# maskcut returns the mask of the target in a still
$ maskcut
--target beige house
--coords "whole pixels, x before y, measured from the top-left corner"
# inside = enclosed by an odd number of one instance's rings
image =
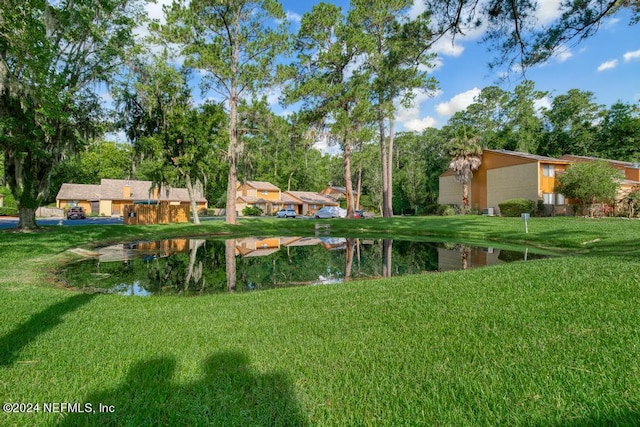
[[[338,206],[338,202],[331,197],[314,192],[302,191],[282,191],[276,186],[268,182],[258,181],[247,181],[237,186],[236,210],[239,215],[242,215],[242,211],[247,207],[257,207],[261,209],[265,215],[272,215],[279,210],[285,208],[293,209],[299,215],[312,215],[321,208],[327,206]]]
[[[304,215],[313,215],[320,209],[326,206],[338,206],[338,202],[331,197],[314,192],[300,191],[288,191],[283,194],[295,202],[283,207],[289,207],[295,209],[297,214]]]
[[[270,215],[279,209],[281,201],[281,190],[276,186],[268,182],[258,181],[247,181],[237,186],[236,210],[238,215],[242,215],[243,209],[248,206],[260,208],[265,214]]]
[[[346,198],[346,188],[344,187],[333,186],[329,185],[322,190],[321,189],[320,194],[331,197],[335,200],[341,200]]]
[[[190,205],[190,199],[186,188],[154,187],[151,181],[120,180],[110,179],[102,179],[100,185],[63,183],[56,197],[57,208],[63,208],[69,206],[82,206],[88,214],[95,214],[103,216],[122,215],[125,206],[137,203],[149,203],[153,204],[165,202],[171,205]],[[208,205],[207,201],[199,191],[195,190],[195,201],[198,209],[206,209]]]

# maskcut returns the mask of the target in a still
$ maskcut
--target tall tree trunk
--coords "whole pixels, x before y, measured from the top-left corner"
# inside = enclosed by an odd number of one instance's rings
[[[394,125],[393,118],[389,118],[389,127],[388,146],[387,151],[388,155],[387,168],[387,178],[386,178],[388,189],[386,196],[384,200],[385,205],[385,209],[388,217],[393,217],[393,156],[394,134]]]
[[[462,206],[463,210],[466,210],[469,204],[469,186],[468,182],[463,182],[462,185],[462,193],[463,191],[462,198]]]
[[[42,159],[38,159],[29,151],[21,153],[13,153],[11,157],[9,152],[5,153],[5,171],[8,183],[14,197],[17,203],[19,219],[17,230],[31,230],[37,228],[35,213],[41,202],[47,195],[50,175],[53,163]]]
[[[35,221],[35,216],[36,208],[29,207],[19,204],[19,211],[18,209],[19,220],[17,228],[20,230],[31,230],[37,228],[36,219]]]
[[[381,161],[382,185],[382,199],[381,204],[383,217],[388,217],[393,215],[389,213],[386,201],[387,201],[389,193],[388,170],[389,166],[388,159],[387,147],[384,117],[380,111],[378,121],[379,126],[380,148]]]
[[[360,209],[360,202],[362,187],[362,162],[360,162],[358,166],[358,171],[357,186],[355,204],[356,209]]]
[[[228,176],[227,189],[226,216],[225,219],[227,224],[237,224],[236,202],[237,184],[237,165],[239,156],[238,151],[237,113],[237,103],[238,101],[235,87],[232,87],[231,96],[229,100],[230,108],[230,122],[229,127],[230,137],[228,151],[229,172]]]
[[[344,140],[344,168],[345,184],[347,207],[347,218],[353,218],[354,214],[354,204],[353,189],[351,173],[351,147],[350,143],[346,134],[345,133]]]
[[[196,203],[194,191],[191,181],[190,177],[187,173],[185,176],[185,181],[188,194],[190,201],[191,208],[193,219],[193,223],[196,225],[200,224],[199,216]]]

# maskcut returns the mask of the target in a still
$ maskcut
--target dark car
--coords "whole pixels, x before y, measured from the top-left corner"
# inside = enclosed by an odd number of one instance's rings
[[[67,214],[67,219],[86,219],[86,215],[83,207],[72,207],[68,209]]]

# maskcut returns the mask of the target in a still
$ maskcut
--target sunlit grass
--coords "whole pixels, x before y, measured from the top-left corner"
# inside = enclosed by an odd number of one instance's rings
[[[130,298],[113,295],[87,295],[54,288],[47,271],[66,257],[66,249],[90,244],[183,234],[240,232],[244,234],[313,233],[313,220],[249,220],[234,228],[215,221],[201,226],[137,227],[71,227],[24,235],[0,232],[0,396],[7,402],[74,402],[113,405],[116,413],[75,414],[1,414],[1,425],[449,425],[453,426],[500,425],[640,425],[640,263],[638,255],[639,221],[556,219],[531,223],[527,236],[519,219],[473,217],[347,221],[331,221],[334,233],[349,231],[398,235],[455,234],[467,240],[499,239],[501,234],[510,242],[533,242],[580,255],[473,270],[244,294],[197,297]]]

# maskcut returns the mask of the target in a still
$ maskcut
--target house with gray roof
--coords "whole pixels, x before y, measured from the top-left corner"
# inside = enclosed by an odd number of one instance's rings
[[[298,215],[313,215],[316,211],[325,206],[337,206],[338,202],[334,199],[316,192],[302,191],[281,191],[280,188],[268,182],[260,181],[248,181],[238,184],[237,190],[236,207],[237,212],[240,216],[246,206],[261,208],[265,215],[272,215],[280,209],[287,208],[294,209]]]
[[[326,206],[338,206],[339,204],[334,198],[314,192],[302,191],[288,191],[283,194],[294,201],[290,206],[284,206],[287,207],[292,207],[296,209],[296,213],[303,215],[313,215],[320,209]]]
[[[57,208],[63,208],[69,206],[82,206],[88,214],[97,214],[103,216],[122,215],[125,205],[140,203],[156,204],[162,202],[172,205],[190,204],[190,199],[186,188],[178,188],[163,186],[159,188],[149,181],[102,179],[100,185],[63,183],[56,197]],[[208,204],[202,193],[194,189],[197,209],[206,209]]]

